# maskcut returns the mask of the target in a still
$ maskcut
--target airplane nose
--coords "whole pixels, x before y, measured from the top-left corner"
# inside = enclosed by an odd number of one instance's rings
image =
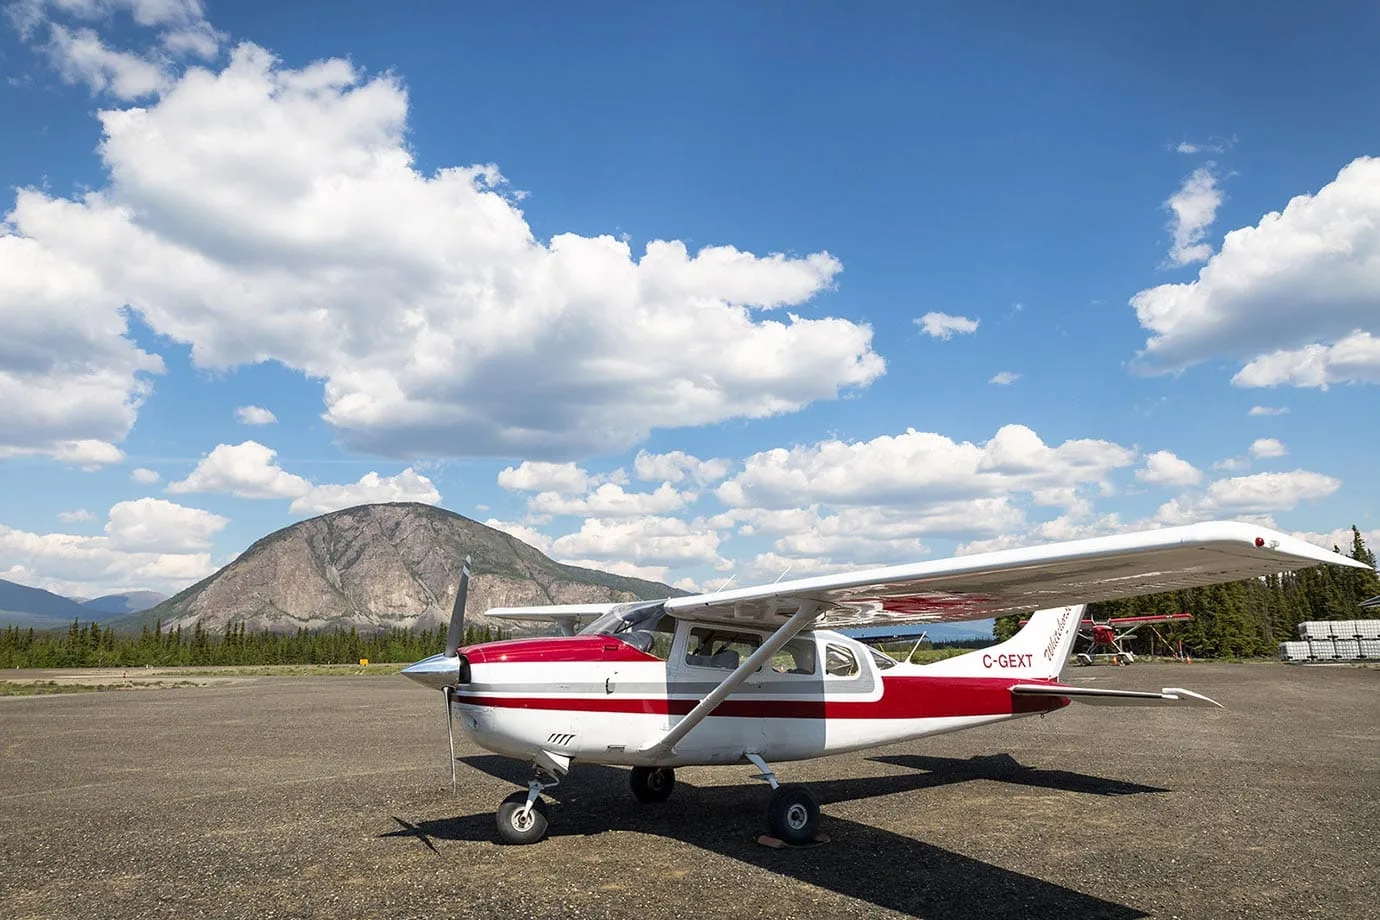
[[[401,673],[410,679],[430,688],[439,690],[449,686],[455,686],[458,682],[460,662],[458,656],[447,656],[443,654],[437,654],[414,663],[402,669]]]

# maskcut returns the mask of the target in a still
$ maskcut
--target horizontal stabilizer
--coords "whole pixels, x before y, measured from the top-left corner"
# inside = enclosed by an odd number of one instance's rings
[[[1098,705],[1149,705],[1174,704],[1221,707],[1219,703],[1203,695],[1181,688],[1165,688],[1158,692],[1076,687],[1053,684],[1017,684],[1010,688],[1013,695],[1030,696],[1061,697],[1080,702]]]

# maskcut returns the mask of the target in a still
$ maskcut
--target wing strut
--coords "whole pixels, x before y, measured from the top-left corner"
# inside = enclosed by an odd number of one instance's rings
[[[804,598],[795,613],[784,623],[758,648],[660,739],[643,750],[646,753],[666,754],[683,738],[788,642],[811,623],[825,606],[822,602]]]

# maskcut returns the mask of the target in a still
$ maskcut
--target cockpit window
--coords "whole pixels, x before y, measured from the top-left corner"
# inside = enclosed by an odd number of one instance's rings
[[[690,630],[689,639],[686,649],[686,664],[691,666],[734,670],[762,644],[760,635],[707,627],[696,627]]]
[[[642,651],[664,660],[668,657],[676,623],[675,618],[665,613],[664,607],[658,603],[621,605],[601,616],[580,631],[580,635],[608,635],[615,636]]]

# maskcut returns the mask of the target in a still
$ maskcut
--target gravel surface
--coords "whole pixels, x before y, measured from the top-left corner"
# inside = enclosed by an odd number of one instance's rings
[[[1111,918],[1380,917],[1380,669],[1196,663],[1069,669],[1065,678],[1098,686],[1188,686],[1222,701],[1225,711],[1073,707],[1045,717],[779,768],[783,781],[808,783],[823,803],[829,844],[781,852],[758,846],[767,794],[748,766],[679,770],[677,792],[663,805],[638,805],[628,791],[626,770],[580,765],[553,795],[550,839],[529,848],[496,845],[492,811],[528,770],[461,742],[458,796],[449,792],[443,703],[401,677],[259,677],[195,688],[0,699],[0,917],[178,917],[773,917],[906,916],[956,918],[1107,917]]]

